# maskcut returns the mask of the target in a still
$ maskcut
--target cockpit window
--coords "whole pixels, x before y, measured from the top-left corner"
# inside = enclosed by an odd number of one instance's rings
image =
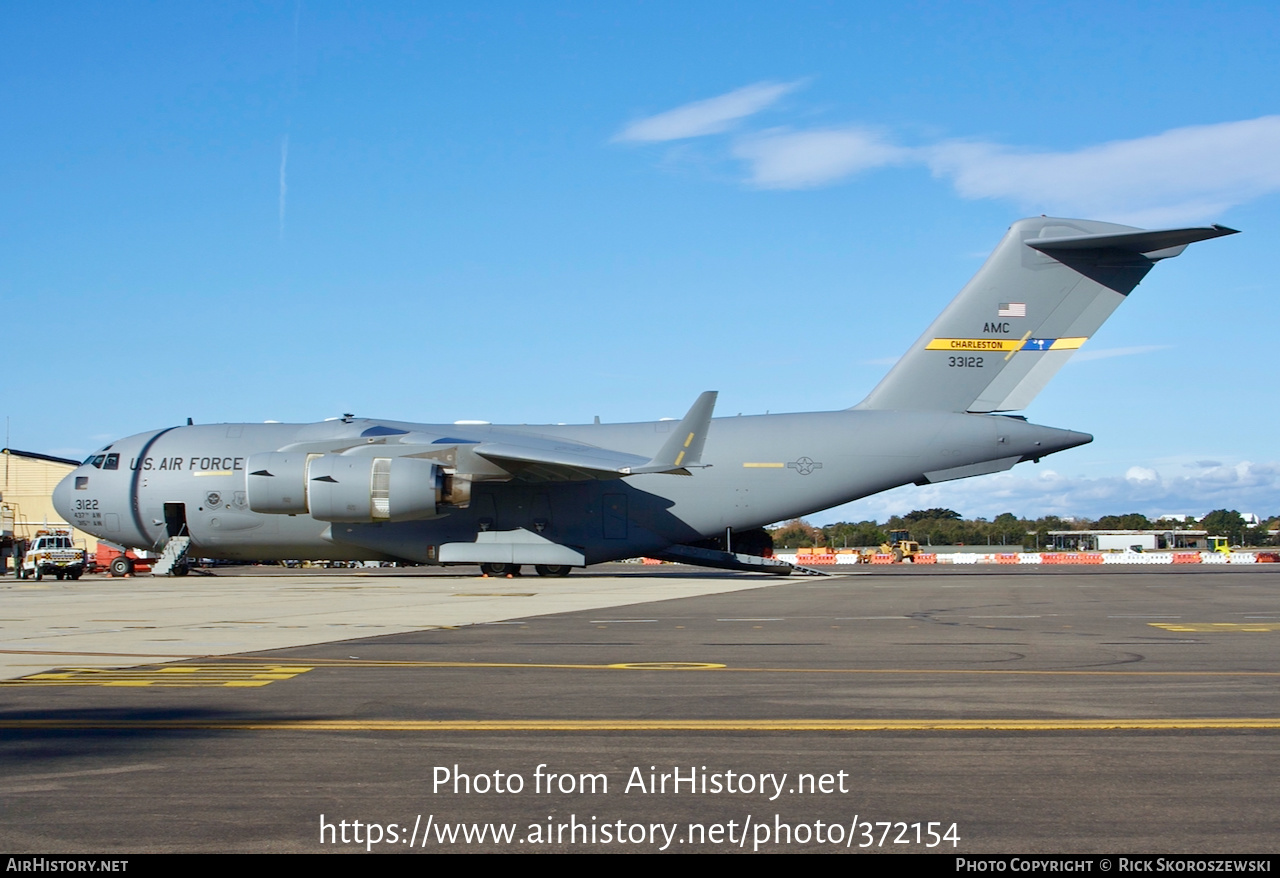
[[[102,469],[107,470],[118,470],[119,454],[117,453],[107,454]]]
[[[109,444],[99,451],[91,455],[84,460],[82,465],[92,465],[96,468],[102,468],[105,459],[109,465],[105,468],[112,469],[116,469],[117,465],[110,465],[110,461],[108,457],[113,459],[118,463],[119,454],[108,455],[104,454],[113,446]]]

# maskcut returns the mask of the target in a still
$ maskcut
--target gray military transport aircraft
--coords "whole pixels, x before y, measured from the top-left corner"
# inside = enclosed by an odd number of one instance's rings
[[[1147,231],[1103,222],[1040,217],[1016,221],[978,273],[862,402],[840,411],[712,418],[717,392],[702,392],[683,419],[641,423],[519,426],[466,422],[442,425],[347,417],[311,424],[191,424],[141,433],[101,448],[55,488],[54,506],[75,527],[111,542],[163,553],[155,572],[186,573],[186,555],[226,559],[398,560],[434,564],[479,564],[487,574],[508,574],[533,564],[541,575],[558,576],[585,565],[641,555],[720,568],[790,572],[791,566],[766,557],[764,524],[802,516],[902,485],[932,483],[998,472],[1093,440],[1089,434],[1036,425],[1002,412],[1021,410],[1139,283],[1156,261],[1179,255],[1187,244],[1234,233],[1222,226]]]

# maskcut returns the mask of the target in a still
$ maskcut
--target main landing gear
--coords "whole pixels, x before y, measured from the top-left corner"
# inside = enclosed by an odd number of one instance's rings
[[[520,575],[521,565],[512,563],[484,563],[479,566],[483,575],[493,577],[512,577]],[[572,567],[568,565],[535,565],[535,570],[539,576],[550,577],[564,577],[570,574]]]

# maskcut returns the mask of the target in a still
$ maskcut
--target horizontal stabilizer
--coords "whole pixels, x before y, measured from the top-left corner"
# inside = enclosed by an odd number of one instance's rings
[[[1161,251],[1176,247],[1180,250],[1188,244],[1237,233],[1234,229],[1215,224],[1211,226],[1162,230],[1139,230],[1115,234],[1090,234],[1028,240],[1027,245],[1042,252],[1095,249],[1100,250],[1109,249],[1143,254],[1151,258]]]

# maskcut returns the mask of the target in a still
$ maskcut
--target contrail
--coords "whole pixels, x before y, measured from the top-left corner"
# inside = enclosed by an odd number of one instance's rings
[[[286,132],[282,138],[279,177],[278,218],[279,238],[282,243],[285,235],[285,227],[287,192],[287,164],[291,118],[286,118]],[[296,0],[293,22],[292,59],[287,92],[285,100],[287,106],[292,107],[297,92],[300,19],[303,5],[302,0]]]
[[[283,242],[285,227],[287,184],[287,163],[289,139],[289,135],[285,134],[282,140],[279,176],[279,202],[278,206],[279,216],[279,237]]]

